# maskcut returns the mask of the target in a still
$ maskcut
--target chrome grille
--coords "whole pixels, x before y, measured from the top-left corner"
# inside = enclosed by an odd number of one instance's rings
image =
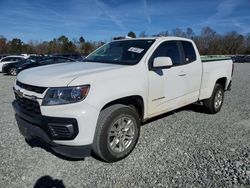
[[[27,113],[35,114],[39,114],[40,115],[41,113],[39,103],[37,101],[33,101],[29,99],[23,97],[19,97],[15,92],[15,98],[20,108]]]
[[[16,86],[17,85],[21,88],[31,91],[42,94],[47,88],[47,87],[34,86],[22,83],[17,80],[16,82]]]

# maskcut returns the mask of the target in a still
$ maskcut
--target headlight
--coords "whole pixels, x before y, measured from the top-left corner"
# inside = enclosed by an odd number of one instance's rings
[[[42,105],[46,106],[53,105],[67,104],[74,103],[78,102],[84,99],[85,99],[88,94],[90,86],[91,85],[85,85],[83,86],[68,87],[54,88],[50,88],[47,92],[43,100]]]

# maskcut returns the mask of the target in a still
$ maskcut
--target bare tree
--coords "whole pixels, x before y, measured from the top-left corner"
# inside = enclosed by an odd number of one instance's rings
[[[144,38],[144,37],[148,37],[148,36],[145,31],[142,31],[139,35],[139,37]]]
[[[179,28],[175,28],[174,30],[173,28],[172,34],[173,36],[182,37],[186,37],[186,33],[184,32],[183,31],[183,30]]]
[[[194,38],[195,34],[193,30],[189,27],[186,29],[186,37],[192,39]]]
[[[7,39],[2,36],[0,36],[0,54],[4,54],[9,53],[9,46],[7,40]]]

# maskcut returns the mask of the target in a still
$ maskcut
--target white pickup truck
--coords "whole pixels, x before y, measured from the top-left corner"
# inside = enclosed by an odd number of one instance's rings
[[[114,41],[104,45],[86,57],[85,62],[67,63],[51,65],[25,70],[18,75],[14,86],[15,99],[13,105],[18,126],[21,132],[27,140],[37,138],[45,143],[57,153],[70,157],[80,158],[93,153],[103,160],[109,162],[115,162],[127,156],[134,148],[138,140],[140,131],[140,124],[148,119],[195,102],[201,103],[208,113],[218,113],[223,105],[224,92],[230,88],[233,69],[233,62],[229,59],[217,59],[209,58],[202,60],[194,42],[188,39],[175,37],[160,37],[158,38],[147,38],[129,39]]]

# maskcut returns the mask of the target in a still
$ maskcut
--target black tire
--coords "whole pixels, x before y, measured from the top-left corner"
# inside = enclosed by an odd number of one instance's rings
[[[14,67],[13,67],[9,69],[9,74],[13,76],[16,76],[17,74],[17,69]]]
[[[207,113],[211,114],[215,114],[219,112],[223,104],[224,98],[224,89],[221,84],[216,83],[211,97],[210,98],[203,101],[203,105]],[[216,96],[217,98],[220,93],[221,94],[220,101],[222,102],[218,103]]]
[[[107,162],[115,162],[120,160],[124,158],[131,153],[135,146],[136,146],[140,133],[140,123],[138,113],[132,108],[128,106],[120,104],[116,104],[106,108],[100,112],[99,119],[98,117],[97,127],[95,132],[95,136],[92,148],[93,152],[99,157],[103,160]],[[116,124],[121,118],[125,119],[127,118],[132,123],[131,127],[133,126],[134,133],[132,139],[131,137],[129,141],[123,141],[125,140],[125,136],[122,138],[118,138],[118,135],[114,136],[113,141],[113,143],[116,138],[116,140],[123,139],[122,143],[127,142],[127,148],[122,151],[117,152],[112,149],[111,143],[112,137],[110,136],[112,127],[114,127]],[[120,141],[114,145],[120,145]],[[118,132],[123,131],[125,132],[125,129]],[[117,123],[117,127],[119,126],[118,123]],[[128,133],[124,133],[122,134],[126,134]],[[115,130],[118,130],[118,128],[116,129]]]

